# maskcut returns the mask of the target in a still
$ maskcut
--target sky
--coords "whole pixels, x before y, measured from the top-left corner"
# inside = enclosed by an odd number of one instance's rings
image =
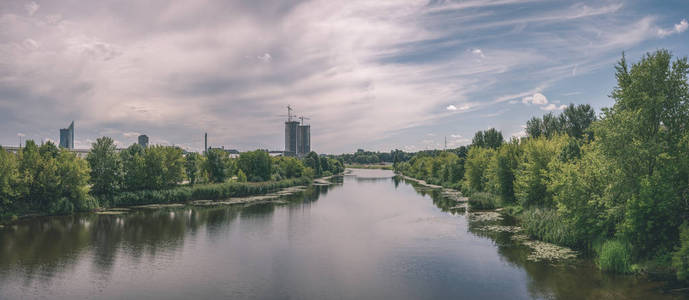
[[[689,56],[689,0],[639,1],[438,0],[314,1],[269,0],[235,1],[219,0],[151,1],[125,0],[83,1],[69,0],[31,1],[3,0],[0,4],[0,145],[17,145],[20,140],[59,141],[59,130],[75,120],[75,148],[87,148],[100,136],[111,136],[121,148],[136,142],[138,134],[147,134],[153,144],[176,145],[191,151],[203,150],[203,133],[208,132],[209,145],[242,150],[284,150],[284,123],[289,105],[311,125],[311,149],[321,153],[348,153],[361,149],[387,151],[394,149],[409,151],[443,148],[445,137],[449,148],[469,144],[475,131],[496,127],[506,138],[524,135],[524,123],[532,117],[560,111],[565,104],[591,104],[597,111],[614,103],[608,96],[615,85],[614,66],[624,51],[629,61],[638,61],[644,53],[665,47],[678,57]]]

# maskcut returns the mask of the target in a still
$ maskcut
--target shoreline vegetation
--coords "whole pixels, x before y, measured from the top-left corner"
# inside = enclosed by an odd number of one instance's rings
[[[346,169],[347,168],[358,169],[372,169],[389,170],[393,170],[393,167],[391,163],[383,163],[363,164],[354,163],[352,164],[345,164]]]
[[[516,218],[521,231],[519,239],[531,239],[573,249],[585,257],[592,258],[601,271],[622,274],[642,274],[686,283],[689,279],[689,159],[689,66],[686,57],[674,59],[668,50],[659,50],[642,57],[640,61],[630,65],[623,54],[615,69],[617,83],[610,96],[615,103],[597,115],[591,106],[569,104],[560,114],[548,113],[541,117],[534,117],[526,122],[524,137],[504,141],[502,133],[494,128],[476,133],[470,145],[444,151],[423,151],[401,159],[393,156],[395,172],[444,190],[453,189],[468,197],[469,209],[498,211]]]
[[[227,204],[252,200],[265,200],[275,196],[298,192],[301,187],[313,184],[321,185],[330,184],[324,178],[343,173],[345,168],[342,161],[312,152],[302,158],[290,157],[272,157],[265,151],[259,150],[241,153],[238,158],[230,158],[228,153],[220,149],[213,149],[202,154],[184,151],[178,147],[157,145],[144,148],[136,144],[118,152],[112,139],[108,137],[97,138],[85,160],[72,153],[56,147],[51,141],[39,146],[30,140],[15,154],[0,148],[0,224],[13,222],[21,218],[52,215],[64,215],[79,212],[93,212],[114,211],[128,207],[189,203],[194,205]]]

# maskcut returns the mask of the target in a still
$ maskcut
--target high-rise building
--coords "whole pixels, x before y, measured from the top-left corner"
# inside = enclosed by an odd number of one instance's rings
[[[59,142],[60,147],[70,149],[74,149],[74,121],[72,121],[68,128],[66,128],[60,129],[60,144]]]
[[[310,146],[310,125],[299,125],[297,133],[297,156],[305,156],[311,151]]]
[[[297,154],[297,139],[299,123],[300,122],[288,120],[285,124],[285,155],[292,156]]]
[[[146,148],[147,148],[149,143],[149,139],[147,135],[139,135],[138,138],[138,143],[141,147]]]

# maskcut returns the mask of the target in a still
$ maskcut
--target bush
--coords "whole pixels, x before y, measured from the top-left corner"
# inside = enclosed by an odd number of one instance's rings
[[[672,256],[672,265],[674,269],[675,267],[677,278],[680,280],[685,280],[689,279],[689,225],[685,222],[680,228],[680,245],[676,249]]]
[[[498,200],[496,196],[492,194],[484,192],[474,192],[469,198],[469,203],[473,209],[493,209],[500,206]]]
[[[570,222],[555,210],[551,209],[532,208],[522,212],[519,217],[522,227],[527,234],[533,238],[560,245],[572,247],[577,244],[574,228]]]
[[[607,240],[602,246],[599,252],[598,264],[600,269],[604,271],[623,274],[632,272],[631,255],[631,250],[629,244],[616,240]]]

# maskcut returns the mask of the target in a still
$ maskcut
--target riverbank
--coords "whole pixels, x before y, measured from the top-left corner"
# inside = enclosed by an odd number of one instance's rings
[[[504,225],[499,223],[506,217],[514,218],[510,210],[506,210],[502,208],[494,208],[486,209],[482,207],[474,209],[469,198],[464,196],[458,190],[428,183],[426,181],[401,174],[396,175],[402,178],[415,183],[426,188],[440,191],[440,196],[456,203],[456,205],[448,208],[454,211],[467,212],[470,220],[476,225],[475,227],[478,231],[498,233],[507,233],[512,235],[511,239],[515,242],[531,249],[532,253],[528,256],[528,260],[535,261],[543,261],[553,263],[560,263],[568,261],[572,261],[578,258],[578,252],[572,249],[558,245],[535,239],[525,234],[524,229],[520,226],[519,222],[515,220],[516,224]]]
[[[393,168],[392,164],[347,164],[346,163],[345,168],[360,169],[374,169],[389,170],[393,170]]]
[[[90,211],[99,214],[118,214],[126,212],[130,209],[175,207],[188,205],[201,206],[228,205],[265,202],[274,202],[282,197],[302,192],[310,185],[329,185],[333,183],[328,180],[345,173],[313,179],[305,177],[277,181],[257,182],[232,182],[213,184],[186,185],[164,190],[146,190],[120,193],[108,201],[108,207],[101,207]],[[20,220],[36,217],[52,216],[59,214],[41,213],[27,213],[18,216],[14,216],[0,220],[0,226],[9,225]]]

